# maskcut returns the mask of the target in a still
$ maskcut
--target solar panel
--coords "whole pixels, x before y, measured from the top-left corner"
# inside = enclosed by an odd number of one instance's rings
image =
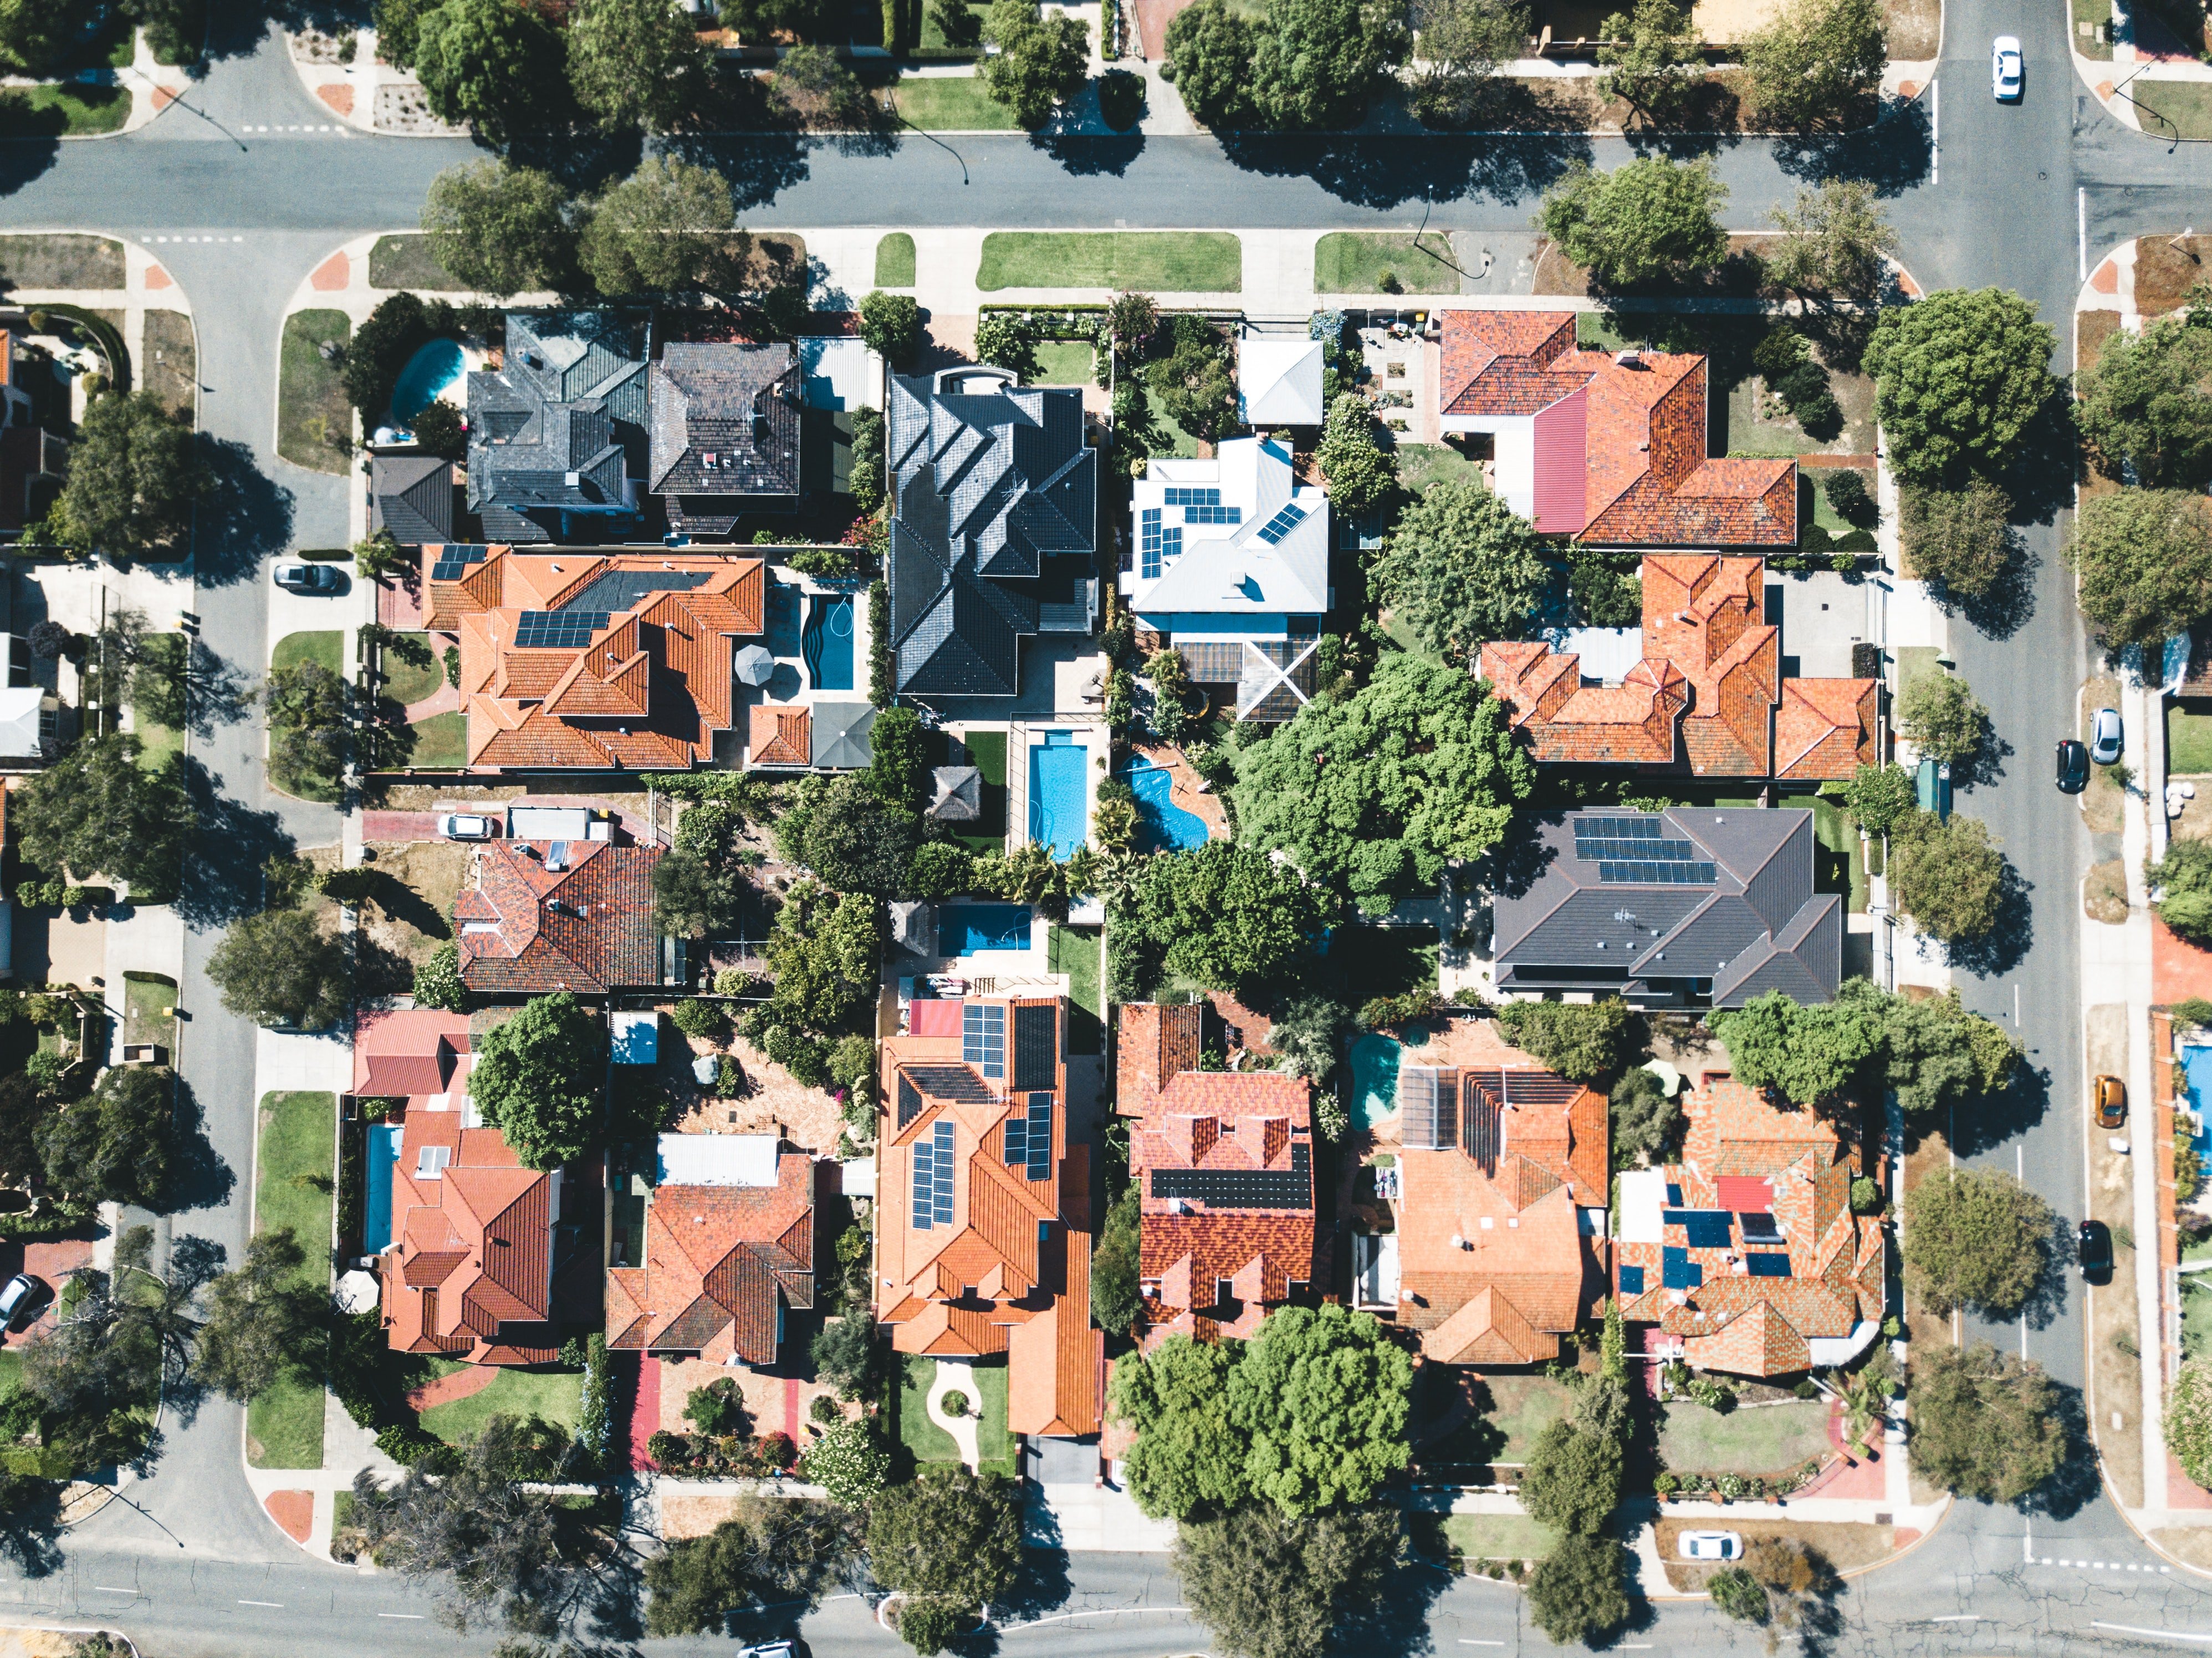
[[[1053,1134],[1053,1098],[1049,1093],[1036,1093],[1029,1096],[1026,1127],[1026,1175],[1030,1181],[1044,1180],[1050,1176]]]
[[[1656,841],[1663,837],[1662,822],[1659,817],[1650,814],[1638,814],[1632,816],[1587,815],[1577,817],[1573,821],[1573,830],[1577,841],[1585,838],[1618,838]]]
[[[1786,1253],[1776,1252],[1750,1253],[1745,1257],[1747,1272],[1750,1276],[1767,1278],[1789,1278],[1792,1276],[1790,1258]]]
[[[897,1126],[902,1130],[921,1114],[923,1105],[922,1096],[905,1073],[902,1072],[898,1078],[896,1092],[897,1102]]]
[[[1711,863],[1600,861],[1600,880],[1604,884],[1712,885],[1716,880],[1716,865]]]
[[[1161,552],[1164,563],[1171,562],[1179,558],[1182,549],[1182,530],[1178,527],[1168,527],[1162,531]]]
[[[1703,1280],[1703,1266],[1690,1260],[1686,1249],[1671,1246],[1662,1246],[1662,1286],[1668,1289],[1692,1290],[1701,1287]]]
[[[1634,840],[1623,837],[1601,837],[1577,835],[1576,841],[1577,855],[1585,860],[1612,859],[1686,862],[1692,860],[1696,852],[1692,843],[1686,840]]]
[[[986,1078],[1003,1078],[1005,1072],[1006,1010],[1002,1005],[969,1003],[963,1006],[963,1059],[977,1068]]]
[[[1152,1172],[1152,1196],[1164,1199],[1182,1199],[1226,1208],[1304,1208],[1310,1206],[1311,1193],[1310,1147],[1301,1145],[1292,1146],[1290,1170],[1156,1169]]]
[[[1759,1240],[1779,1240],[1782,1236],[1778,1222],[1771,1213],[1763,1212],[1741,1212],[1738,1217],[1746,1242]]]
[[[1662,1220],[1666,1225],[1680,1224],[1684,1227],[1687,1243],[1692,1248],[1726,1248],[1731,1245],[1733,1216],[1730,1212],[1678,1209],[1663,1211]]]
[[[1163,573],[1162,548],[1162,510],[1155,508],[1143,510],[1140,519],[1140,579],[1149,580],[1158,579]]]
[[[1017,1090],[1054,1089],[1058,1084],[1056,1007],[1049,1005],[1018,1005],[1014,1010],[1014,1072],[1011,1085]]]
[[[1684,1201],[1682,1187],[1678,1182],[1668,1181],[1666,1187],[1666,1200],[1668,1206],[1675,1208],[1680,1208]]]
[[[441,546],[432,572],[433,580],[458,580],[462,579],[470,567],[483,562],[488,556],[489,546],[485,544],[449,544]]]
[[[1218,507],[1222,494],[1218,488],[1207,488],[1170,486],[1164,490],[1164,504],[1169,507]]]
[[[1305,509],[1295,504],[1286,504],[1257,532],[1259,538],[1271,545],[1279,544],[1306,515]]]
[[[518,618],[514,645],[519,648],[580,648],[589,643],[592,635],[607,626],[609,612],[572,610],[556,611],[523,611]]]
[[[990,1090],[965,1066],[945,1065],[909,1066],[904,1074],[910,1075],[915,1084],[932,1098],[970,1102],[987,1102],[994,1097]]]
[[[1241,521],[1243,514],[1240,509],[1232,506],[1187,507],[1182,513],[1186,525],[1233,525]]]
[[[1623,1295],[1637,1295],[1644,1292],[1645,1268],[1639,1265],[1623,1265],[1619,1267],[1619,1289]]]
[[[938,1121],[933,1127],[933,1136],[932,1219],[935,1225],[950,1225],[953,1219],[954,1180],[954,1145],[955,1124],[949,1119]]]
[[[933,1224],[933,1206],[935,1144],[933,1134],[917,1138],[913,1152],[911,1224],[917,1230],[930,1230]]]

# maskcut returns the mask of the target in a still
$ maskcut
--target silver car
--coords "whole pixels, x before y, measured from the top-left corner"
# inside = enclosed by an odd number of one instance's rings
[[[492,817],[474,814],[447,814],[440,817],[437,823],[439,834],[445,839],[455,841],[488,841],[496,835],[496,823]]]
[[[40,1299],[43,1287],[39,1279],[27,1274],[18,1274],[12,1278],[0,1290],[0,1330],[13,1331],[24,1316]]]
[[[2093,716],[2090,750],[2093,762],[2099,765],[2112,765],[2120,759],[2124,746],[2124,731],[2122,717],[2117,708],[2099,708]]]
[[[2020,101],[2024,91],[2024,64],[2020,40],[2009,34],[1995,38],[1992,52],[1992,78],[1993,95],[1998,101]]]
[[[275,585],[289,591],[305,593],[335,593],[342,588],[343,578],[338,571],[330,564],[298,561],[280,562],[275,566],[272,575]]]

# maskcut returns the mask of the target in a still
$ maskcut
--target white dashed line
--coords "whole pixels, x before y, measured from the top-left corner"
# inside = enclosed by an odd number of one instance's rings
[[[252,1600],[240,1599],[236,1603],[273,1609],[283,1609],[283,1603],[273,1603]]]
[[[1930,1621],[1940,1623],[1966,1621],[1978,1621],[1978,1614],[1956,1614],[1934,1618]]]
[[[426,1615],[419,1614],[399,1614],[386,1612],[380,1612],[376,1615],[380,1619],[422,1621]]]
[[[2095,1621],[2091,1627],[2171,1641],[2194,1643],[2212,1643],[2212,1635],[2196,1634],[2114,1625]]]
[[[92,1586],[96,1592],[136,1596],[138,1593],[136,1589],[94,1585]]]

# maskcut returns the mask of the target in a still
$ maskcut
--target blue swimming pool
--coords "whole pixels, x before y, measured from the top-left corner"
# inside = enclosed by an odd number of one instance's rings
[[[367,1129],[366,1198],[364,1220],[364,1254],[380,1254],[392,1242],[392,1172],[399,1157],[404,1131],[399,1126],[371,1124]]]
[[[393,424],[404,427],[443,392],[461,380],[465,367],[460,345],[449,339],[438,339],[423,345],[406,363],[394,384],[391,408]]]
[[[1139,756],[1124,774],[1134,796],[1138,817],[1137,842],[1139,851],[1149,853],[1163,850],[1182,850],[1202,845],[1209,836],[1205,820],[1173,803],[1171,771]]]
[[[1033,912],[1030,906],[987,903],[957,903],[941,906],[937,913],[938,954],[947,957],[968,957],[983,950],[1024,950],[1030,947]]]
[[[1353,1043],[1348,1055],[1354,1091],[1350,1114],[1351,1126],[1370,1129],[1397,1112],[1396,1089],[1401,1046],[1396,1040],[1371,1032]]]
[[[802,653],[814,689],[849,690],[854,688],[854,609],[851,595],[811,595],[802,633]]]
[[[2185,1042],[2176,1049],[2184,1075],[2188,1103],[2197,1117],[2198,1126],[2194,1142],[2200,1157],[2212,1156],[2212,1046]]]
[[[1087,786],[1088,748],[1074,742],[1073,732],[1054,729],[1030,748],[1029,831],[1031,840],[1046,846],[1055,859],[1065,859],[1087,838]]]

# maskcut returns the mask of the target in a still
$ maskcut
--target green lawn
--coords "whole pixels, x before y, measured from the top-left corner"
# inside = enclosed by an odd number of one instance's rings
[[[1448,235],[1430,232],[1417,237],[1410,233],[1347,233],[1325,234],[1316,246],[1314,288],[1319,294],[1384,294],[1443,295],[1459,292],[1459,273],[1448,261],[1453,258]],[[1382,278],[1388,274],[1395,285],[1386,285]]]
[[[63,83],[0,90],[0,136],[12,138],[100,135],[118,131],[128,119],[131,105],[131,94],[121,87]]]
[[[1870,890],[1856,822],[1834,800],[1821,795],[1812,799],[1816,841],[1821,850],[1819,859],[1820,891],[1847,892],[1850,913],[1864,913]]]
[[[2212,137],[2212,83],[2188,81],[2149,81],[2139,77],[2130,83],[2128,92],[2136,104],[2144,133],[2156,137],[2198,139]]]
[[[1463,1557],[1467,1567],[1480,1559],[1540,1559],[1548,1555],[1558,1539],[1552,1529],[1523,1515],[1453,1514],[1443,1521],[1444,1535]]]
[[[534,1414],[573,1430],[580,1417],[581,1371],[501,1369],[493,1383],[468,1397],[441,1405],[421,1413],[422,1429],[453,1445],[474,1441],[494,1415],[522,1416]]]
[[[1098,936],[1095,932],[1075,929],[1055,923],[1048,927],[1048,963],[1049,970],[1070,975],[1070,1000],[1096,1017],[1103,1018],[1103,1007],[1100,980],[1100,956]]]
[[[458,711],[436,714],[413,725],[416,741],[406,764],[422,769],[455,769],[466,763],[466,717]]]
[[[1538,1436],[1547,1427],[1567,1416],[1572,1398],[1566,1385],[1538,1374],[1486,1376],[1484,1383],[1491,1393],[1492,1403],[1488,1414],[1492,1425],[1505,1436],[1495,1460],[1510,1465],[1525,1462]]]
[[[1033,352],[1037,371],[1030,377],[1030,383],[1042,386],[1088,386],[1093,383],[1096,365],[1094,348],[1084,343],[1066,341],[1048,341],[1038,343]]]
[[[1003,851],[1005,840],[1006,781],[1007,759],[1007,733],[1002,730],[971,731],[963,740],[969,751],[969,762],[977,768],[983,786],[981,817],[970,831],[955,836],[973,852]]]
[[[908,125],[924,131],[1017,131],[1019,127],[1011,110],[991,98],[978,78],[969,76],[902,78],[892,95],[896,113]]]
[[[369,282],[377,289],[409,289],[437,292],[465,292],[467,286],[447,272],[431,251],[429,237],[420,233],[383,235],[372,246],[369,256]]]
[[[380,694],[404,706],[428,698],[446,683],[444,666],[431,635],[427,633],[413,632],[398,635],[399,640],[418,641],[428,654],[421,665],[410,663],[388,643],[381,653],[381,666],[386,677]]]
[[[1139,289],[1156,293],[1241,293],[1241,241],[1233,233],[1209,231],[1118,232],[997,232],[986,236],[977,283],[986,292],[1012,288]]]
[[[890,233],[879,239],[876,252],[874,281],[877,287],[885,288],[911,287],[916,281],[916,250],[914,238],[908,233]]]
[[[278,416],[278,453],[303,468],[341,477],[349,474],[352,414],[337,365],[323,360],[319,347],[328,340],[343,346],[350,340],[350,321],[343,312],[318,309],[298,312],[286,318],[282,337]]]
[[[959,1461],[959,1451],[951,1436],[929,1418],[926,1406],[927,1393],[935,1374],[936,1359],[922,1356],[903,1355],[900,1408],[900,1437],[919,1463]],[[969,1404],[977,1417],[977,1445],[980,1461],[988,1468],[994,1463],[1008,1463],[1012,1447],[1007,1427],[1007,1380],[1005,1363],[977,1364]]]
[[[334,674],[342,674],[343,635],[338,629],[295,632],[280,639],[271,654],[271,671],[295,666],[303,662],[315,662]]]
[[[2100,60],[2111,60],[2112,46],[2109,40],[2099,40],[2094,26],[2106,25],[2108,29],[2112,18],[2112,0],[2072,0],[2071,11],[2075,28],[2074,50],[2083,57]],[[2092,25],[2091,32],[2085,36],[2080,27],[2084,22]]]
[[[1450,444],[1401,444],[1395,449],[1401,482],[1409,491],[1424,492],[1433,483],[1448,479],[1480,480],[1480,464],[1468,459],[1462,449]]]
[[[2181,1277],[2181,1333],[2184,1358],[2198,1358],[2212,1353],[2212,1275],[2192,1273]]]
[[[981,52],[980,37],[981,27],[988,7],[966,0],[961,8],[967,12],[970,24],[966,41],[957,44],[947,39],[940,23],[940,10],[951,10],[951,7],[933,4],[925,9],[919,45],[924,52]]]
[[[310,1289],[323,1290],[329,1284],[333,1193],[307,1182],[316,1176],[330,1181],[335,1175],[336,1096],[327,1091],[271,1092],[262,1098],[255,1169],[254,1225],[258,1233],[289,1228],[307,1254],[297,1279]],[[324,1390],[320,1387],[287,1382],[255,1396],[247,1407],[248,1456],[252,1466],[267,1468],[320,1468],[323,1458]]]
[[[175,981],[161,975],[132,971],[125,974],[125,1025],[124,1041],[130,1044],[155,1042],[173,1048],[175,1021],[163,1011],[176,1005],[177,990]]]
[[[120,290],[125,283],[125,258],[122,243],[106,237],[76,234],[0,236],[0,273],[11,288]]]
[[[2174,706],[2166,712],[2167,768],[2171,774],[2198,775],[2212,774],[2212,713],[2189,712]]]
[[[1829,1445],[1826,1425],[1831,1406],[1826,1399],[1741,1408],[1724,1413],[1686,1400],[1671,1403],[1663,1409],[1658,1448],[1668,1468],[1692,1473],[1767,1475],[1784,1472],[1821,1453]]]

